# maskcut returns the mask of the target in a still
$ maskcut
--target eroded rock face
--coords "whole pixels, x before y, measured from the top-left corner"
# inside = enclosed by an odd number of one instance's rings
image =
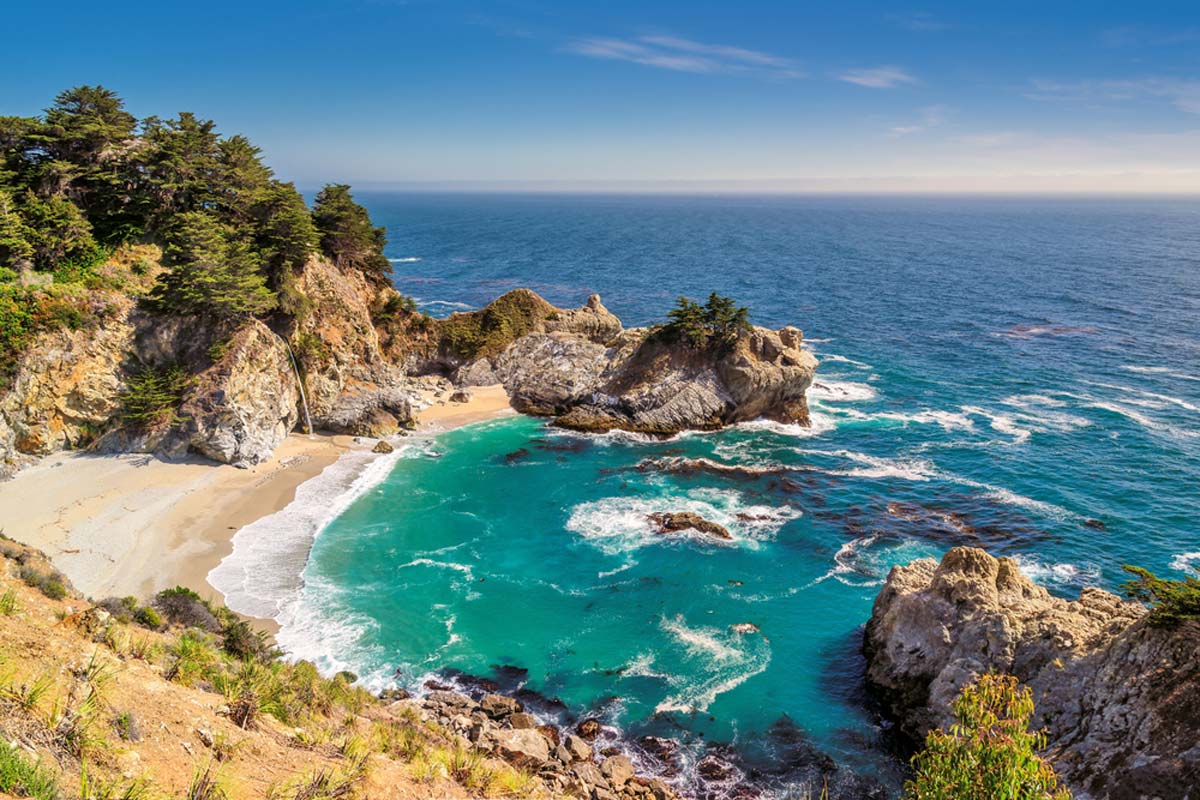
[[[404,370],[384,357],[370,310],[381,290],[369,284],[359,272],[340,270],[325,258],[312,258],[297,279],[297,286],[310,303],[310,310],[301,316],[289,335],[297,360],[302,364],[313,422],[316,427],[336,432],[373,437],[392,435],[413,420],[409,388]]]
[[[1191,621],[1171,630],[1147,626],[1144,608],[1096,588],[1084,589],[1077,601],[1056,599],[1025,577],[1012,559],[996,559],[976,548],[954,548],[939,563],[925,558],[893,569],[876,600],[863,645],[868,659],[867,678],[909,735],[920,738],[929,728],[950,723],[949,704],[965,684],[989,670],[1011,673],[1033,690],[1036,704],[1034,724],[1045,726],[1053,765],[1078,798],[1195,798],[1200,776],[1200,623]]]
[[[134,339],[133,302],[123,296],[107,294],[108,312],[97,327],[73,331],[63,328],[39,334],[22,359],[9,391],[0,398],[0,479],[12,473],[22,464],[24,455],[35,456],[87,444],[116,411],[124,384],[121,368]]]
[[[810,424],[805,392],[811,384],[818,361],[802,348],[802,335],[792,327],[777,332],[756,327],[742,334],[731,347],[697,350],[646,329],[623,330],[605,343],[565,330],[527,334],[490,361],[491,373],[504,384],[516,409],[531,414],[556,416],[559,426],[597,432],[619,429],[663,436],[690,429],[708,430],[759,417],[785,423]]]
[[[194,378],[184,397],[181,410],[184,419],[183,430],[192,449],[214,460],[239,466],[250,466],[266,460],[294,427],[298,418],[299,388],[283,341],[259,321],[251,321],[234,333],[219,360]]]

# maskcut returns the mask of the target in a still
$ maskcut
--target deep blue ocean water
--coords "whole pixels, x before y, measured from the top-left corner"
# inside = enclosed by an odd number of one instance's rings
[[[1177,578],[1200,565],[1200,201],[1067,199],[495,196],[360,194],[359,198],[388,230],[395,284],[435,315],[482,305],[507,289],[527,285],[558,305],[577,306],[593,291],[629,325],[657,322],[679,294],[700,298],[715,290],[749,306],[758,325],[800,327],[821,363],[811,396],[813,429],[758,424],[655,443],[627,436],[588,437],[556,432],[537,420],[514,417],[454,431],[407,447],[384,478],[352,502],[316,539],[299,599],[288,610],[280,639],[293,653],[382,682],[418,685],[429,675],[453,669],[513,679],[564,702],[570,713],[596,712],[633,737],[651,732],[690,743],[731,742],[751,759],[778,744],[766,732],[784,715],[837,761],[897,785],[885,738],[860,689],[859,631],[889,566],[969,543],[1017,558],[1033,578],[1063,597],[1091,584],[1115,589],[1128,562]],[[757,479],[667,475],[635,468],[644,458],[702,455],[729,464],[784,467],[787,473]],[[731,546],[653,536],[644,516],[654,510],[696,510],[735,532]],[[738,623],[752,623],[759,632],[736,633]]]

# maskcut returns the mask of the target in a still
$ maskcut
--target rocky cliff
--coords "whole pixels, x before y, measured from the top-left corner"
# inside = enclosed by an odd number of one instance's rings
[[[688,429],[710,430],[745,420],[764,418],[785,423],[810,424],[805,394],[814,376],[817,360],[802,348],[802,333],[793,327],[774,331],[757,327],[741,332],[731,344],[694,348],[653,328],[626,329],[603,305],[598,295],[592,295],[581,309],[563,310],[544,304],[543,315],[506,342],[498,336],[485,353],[456,365],[454,374],[462,383],[503,383],[517,411],[556,418],[557,424],[577,430],[601,432],[617,429],[664,436]],[[476,314],[488,315],[490,308]]]
[[[926,559],[893,568],[876,600],[863,644],[868,660],[868,679],[907,734],[920,738],[929,728],[950,723],[949,704],[965,684],[986,671],[1010,672],[1033,690],[1036,703],[1035,722],[1047,730],[1050,760],[1080,800],[1200,797],[1200,648],[1200,623],[1191,620],[1176,628],[1155,628],[1146,624],[1144,607],[1098,589],[1084,589],[1076,601],[1057,599],[1027,579],[1011,559],[994,558],[978,548],[951,549],[940,563]]]

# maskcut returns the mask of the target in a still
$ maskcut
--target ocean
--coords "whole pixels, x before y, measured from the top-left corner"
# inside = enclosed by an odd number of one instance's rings
[[[231,592],[233,607],[279,618],[281,646],[330,670],[349,669],[374,688],[480,676],[526,690],[537,711],[562,718],[598,715],[629,743],[650,735],[677,743],[671,768],[632,748],[644,767],[696,789],[696,761],[713,752],[739,768],[726,785],[751,780],[780,791],[795,781],[791,767],[818,752],[894,790],[904,777],[890,735],[862,688],[861,628],[890,566],[966,543],[1016,558],[1029,576],[1057,595],[1073,598],[1084,585],[1117,589],[1127,562],[1175,579],[1200,570],[1200,201],[1165,199],[580,196],[363,193],[357,196],[387,230],[396,286],[434,316],[480,306],[511,287],[528,286],[560,306],[578,306],[594,291],[628,326],[658,322],[679,295],[726,294],[748,306],[758,325],[800,327],[821,365],[811,394],[812,428],[760,423],[657,441],[630,435],[583,436],[515,416],[410,441],[386,460],[352,465],[301,492],[295,508],[240,533],[238,549],[223,570],[270,577],[263,590]],[[657,537],[647,527],[647,512],[693,510],[731,529],[732,543]],[[668,474],[645,462],[677,455],[770,469],[764,475]],[[720,780],[700,786],[719,797]]]

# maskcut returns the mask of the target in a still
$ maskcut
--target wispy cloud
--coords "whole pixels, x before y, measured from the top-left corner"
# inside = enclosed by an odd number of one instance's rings
[[[886,65],[874,68],[850,70],[837,76],[840,80],[862,86],[875,89],[893,88],[899,85],[917,83],[917,79],[902,68],[895,66]]]
[[[589,57],[625,61],[668,70],[697,73],[718,74],[743,74],[777,78],[803,78],[803,73],[792,59],[754,50],[734,46],[704,43],[671,35],[653,35],[631,39],[611,38],[586,38],[573,41],[565,47],[565,51]]]
[[[1190,43],[1200,40],[1200,28],[1173,28],[1169,30],[1142,26],[1122,26],[1101,31],[1098,38],[1101,44],[1108,47],[1119,48],[1173,46]]]
[[[911,31],[922,32],[935,32],[950,29],[951,25],[930,13],[921,11],[904,13],[894,13],[886,15],[884,19],[897,26]]]
[[[1040,79],[1032,80],[1032,90],[1026,95],[1034,100],[1062,103],[1074,103],[1096,105],[1153,101],[1166,102],[1180,111],[1191,114],[1200,114],[1200,80],[1188,80],[1173,78],[1148,77],[1139,79],[1068,82],[1062,82]]]
[[[937,105],[919,109],[917,121],[906,125],[893,126],[888,132],[889,136],[900,137],[921,133],[941,125],[946,121],[948,111],[945,106]]]

